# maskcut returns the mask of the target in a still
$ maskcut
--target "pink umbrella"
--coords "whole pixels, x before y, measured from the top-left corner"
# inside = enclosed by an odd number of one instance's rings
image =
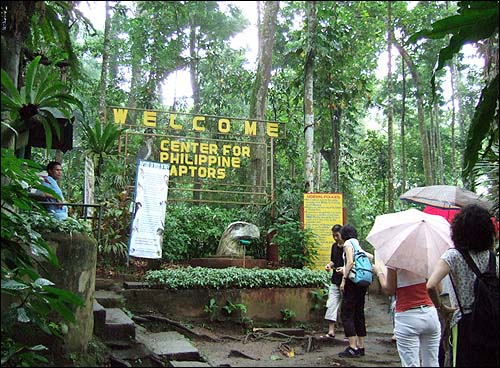
[[[453,245],[450,234],[450,224],[442,216],[425,213],[416,209],[410,209],[405,211],[376,216],[375,222],[366,239],[374,246],[377,255],[385,265],[407,270],[423,277],[428,278],[433,270],[436,263],[444,252]]]

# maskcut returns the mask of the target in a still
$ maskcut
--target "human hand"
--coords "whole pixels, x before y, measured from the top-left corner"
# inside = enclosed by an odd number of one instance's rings
[[[336,269],[336,273],[343,273],[344,271],[344,267],[337,267]]]
[[[454,308],[450,306],[444,305],[446,304],[440,304],[442,305],[438,308],[436,307],[437,310],[440,315],[447,321],[458,308]]]
[[[332,270],[331,269],[331,267],[330,263],[327,263],[325,266],[325,270],[328,271]]]
[[[344,292],[345,284],[345,278],[343,278],[341,283],[340,285],[340,289],[343,293]]]

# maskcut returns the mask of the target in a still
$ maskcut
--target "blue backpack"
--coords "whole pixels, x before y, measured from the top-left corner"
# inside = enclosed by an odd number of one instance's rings
[[[349,274],[349,279],[354,283],[361,287],[365,287],[369,286],[372,282],[373,278],[372,267],[370,260],[366,254],[362,251],[358,241],[354,238],[349,240],[354,250],[354,264]]]

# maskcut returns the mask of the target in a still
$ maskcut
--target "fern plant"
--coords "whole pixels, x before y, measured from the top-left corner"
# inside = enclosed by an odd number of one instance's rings
[[[29,132],[30,128],[36,124],[41,124],[45,131],[47,150],[52,147],[52,128],[60,139],[60,128],[54,113],[59,112],[69,120],[76,107],[84,114],[83,106],[81,102],[69,93],[65,84],[59,81],[54,81],[52,76],[46,71],[38,71],[41,56],[37,56],[27,67],[24,86],[18,91],[14,83],[5,70],[1,69],[1,84],[5,91],[1,92],[2,111],[6,114],[2,116],[2,131],[1,140],[2,146],[7,146],[13,136]]]

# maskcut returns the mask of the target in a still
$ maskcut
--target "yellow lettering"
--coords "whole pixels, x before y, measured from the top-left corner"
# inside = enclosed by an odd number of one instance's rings
[[[203,167],[199,167],[198,170],[198,176],[202,178],[205,178],[207,175],[207,168]]]
[[[231,161],[231,166],[234,168],[240,168],[241,165],[240,164],[241,161],[239,157],[233,157]]]
[[[179,176],[181,176],[187,173],[188,171],[188,170],[187,166],[182,165],[180,166],[179,167]]]
[[[278,137],[278,124],[276,123],[268,123],[267,126],[267,135],[270,137]]]
[[[152,111],[144,111],[143,118],[143,124],[150,127],[156,127],[156,112]]]
[[[241,147],[242,149],[242,156],[244,157],[248,157],[249,159],[250,155],[250,147],[248,146],[243,146]]]
[[[208,143],[200,143],[200,147],[198,148],[200,148],[199,152],[203,154],[208,154]]]
[[[218,168],[217,171],[217,179],[224,179],[226,177],[225,170],[224,168]]]
[[[161,153],[160,151],[160,162],[164,162],[168,161],[169,156],[168,152],[166,152],[162,151]]]
[[[230,153],[231,149],[231,145],[223,145],[223,155],[228,155]]]
[[[173,165],[170,165],[169,174],[171,176],[177,176],[177,166]]]
[[[115,124],[125,124],[127,115],[128,113],[128,109],[113,109],[114,119]]]
[[[216,172],[215,168],[208,168],[207,176],[208,178],[212,178],[215,179],[216,177]]]
[[[202,165],[207,162],[207,156],[203,155],[199,155],[201,156],[198,156],[198,164],[201,165]]]
[[[245,135],[256,135],[256,130],[257,122],[255,121],[245,121],[244,126]]]
[[[216,163],[217,161],[217,157],[215,156],[208,156],[208,164],[211,165]]]
[[[218,131],[221,133],[227,133],[229,132],[231,127],[229,119],[224,118],[220,118],[218,122]]]
[[[179,152],[180,150],[180,142],[176,141],[171,141],[170,146],[170,150],[173,152]]]
[[[195,116],[193,119],[193,129],[196,131],[205,131],[205,127],[201,126],[198,125],[198,122],[205,121],[205,117],[203,116]]]
[[[168,146],[169,142],[169,140],[162,140],[160,143],[160,150],[163,151],[167,151],[169,150]]]
[[[218,151],[218,147],[217,144],[210,144],[209,150],[209,154],[212,155],[217,155]]]
[[[170,121],[169,126],[173,129],[178,130],[182,130],[182,125],[178,124],[175,123],[176,114],[170,114]]]

